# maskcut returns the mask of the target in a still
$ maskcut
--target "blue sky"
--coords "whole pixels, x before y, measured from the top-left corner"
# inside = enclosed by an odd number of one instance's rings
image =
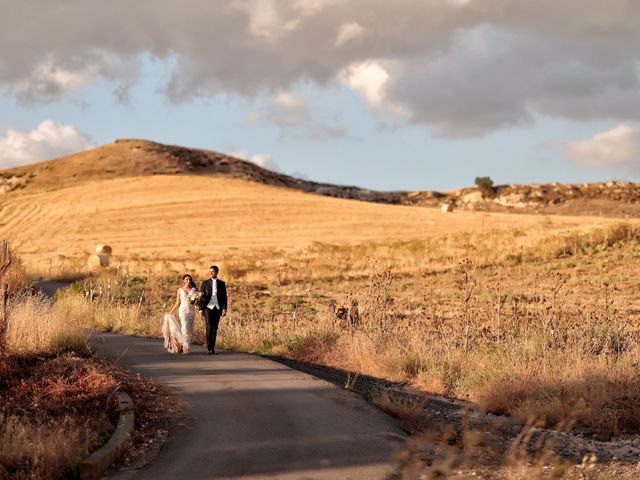
[[[122,138],[143,138],[169,144],[206,148],[240,156],[267,167],[313,180],[385,190],[428,189],[442,190],[471,185],[476,176],[490,175],[496,183],[588,182],[615,179],[636,180],[640,162],[640,54],[628,45],[639,38],[633,21],[640,20],[640,9],[620,0],[606,11],[595,2],[568,1],[561,7],[546,1],[500,10],[500,2],[487,0],[479,10],[479,0],[402,0],[392,7],[359,1],[303,0],[289,2],[244,0],[221,2],[188,1],[178,14],[160,0],[145,2],[157,9],[129,9],[131,25],[119,18],[108,21],[122,6],[112,3],[61,1],[55,9],[48,3],[0,1],[5,13],[0,54],[0,168],[46,159]],[[41,11],[40,23],[30,26],[24,3]],[[209,15],[214,32],[203,33],[195,27]],[[397,14],[401,27],[390,28],[383,20]],[[60,17],[61,5],[77,15]],[[175,22],[176,28],[164,28],[165,22]],[[24,45],[27,36],[38,38]]]

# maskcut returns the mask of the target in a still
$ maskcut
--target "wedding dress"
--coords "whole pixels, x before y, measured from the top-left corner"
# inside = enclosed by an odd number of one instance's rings
[[[164,338],[164,345],[168,352],[173,353],[188,352],[190,346],[195,316],[195,306],[190,302],[189,294],[195,294],[195,289],[188,293],[179,287],[180,302],[178,312],[179,321],[173,314],[165,313],[162,328],[162,334]]]
[[[189,296],[191,294],[195,294],[195,289],[192,289],[190,293],[185,292],[183,288],[179,288],[180,296],[180,303],[178,312],[180,321],[182,341],[181,343],[185,351],[188,351],[190,346],[195,316],[195,305],[191,303]]]
[[[179,353],[180,349],[184,342],[180,324],[174,315],[169,313],[165,313],[162,328],[162,334],[164,338],[164,346],[169,353]]]

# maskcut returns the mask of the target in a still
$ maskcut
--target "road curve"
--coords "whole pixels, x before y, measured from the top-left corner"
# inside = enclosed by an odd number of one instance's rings
[[[173,429],[159,456],[136,474],[135,479],[354,479],[385,479],[394,472],[394,458],[402,447],[405,437],[397,422],[371,406],[357,395],[340,389],[329,383],[257,356],[226,351],[210,357],[201,347],[195,346],[190,356],[172,355],[165,352],[160,340],[95,333],[92,341],[99,355],[116,360],[121,364],[174,388],[188,403],[187,421]]]

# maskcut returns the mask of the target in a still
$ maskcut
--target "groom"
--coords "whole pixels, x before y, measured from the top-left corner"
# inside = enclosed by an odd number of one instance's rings
[[[218,279],[219,267],[213,264],[210,268],[210,279],[203,282],[200,289],[201,293],[199,308],[200,314],[205,319],[207,346],[208,354],[215,354],[215,344],[220,317],[226,315],[227,305],[226,283]]]

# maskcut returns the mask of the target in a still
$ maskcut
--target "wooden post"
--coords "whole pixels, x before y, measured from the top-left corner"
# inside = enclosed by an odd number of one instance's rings
[[[4,355],[6,352],[6,342],[7,322],[8,322],[6,305],[8,296],[8,285],[4,283],[4,275],[11,263],[9,244],[6,240],[0,243],[0,355]]]
[[[8,294],[8,286],[3,283],[0,283],[0,357],[6,353],[6,341],[7,321],[6,306]]]

